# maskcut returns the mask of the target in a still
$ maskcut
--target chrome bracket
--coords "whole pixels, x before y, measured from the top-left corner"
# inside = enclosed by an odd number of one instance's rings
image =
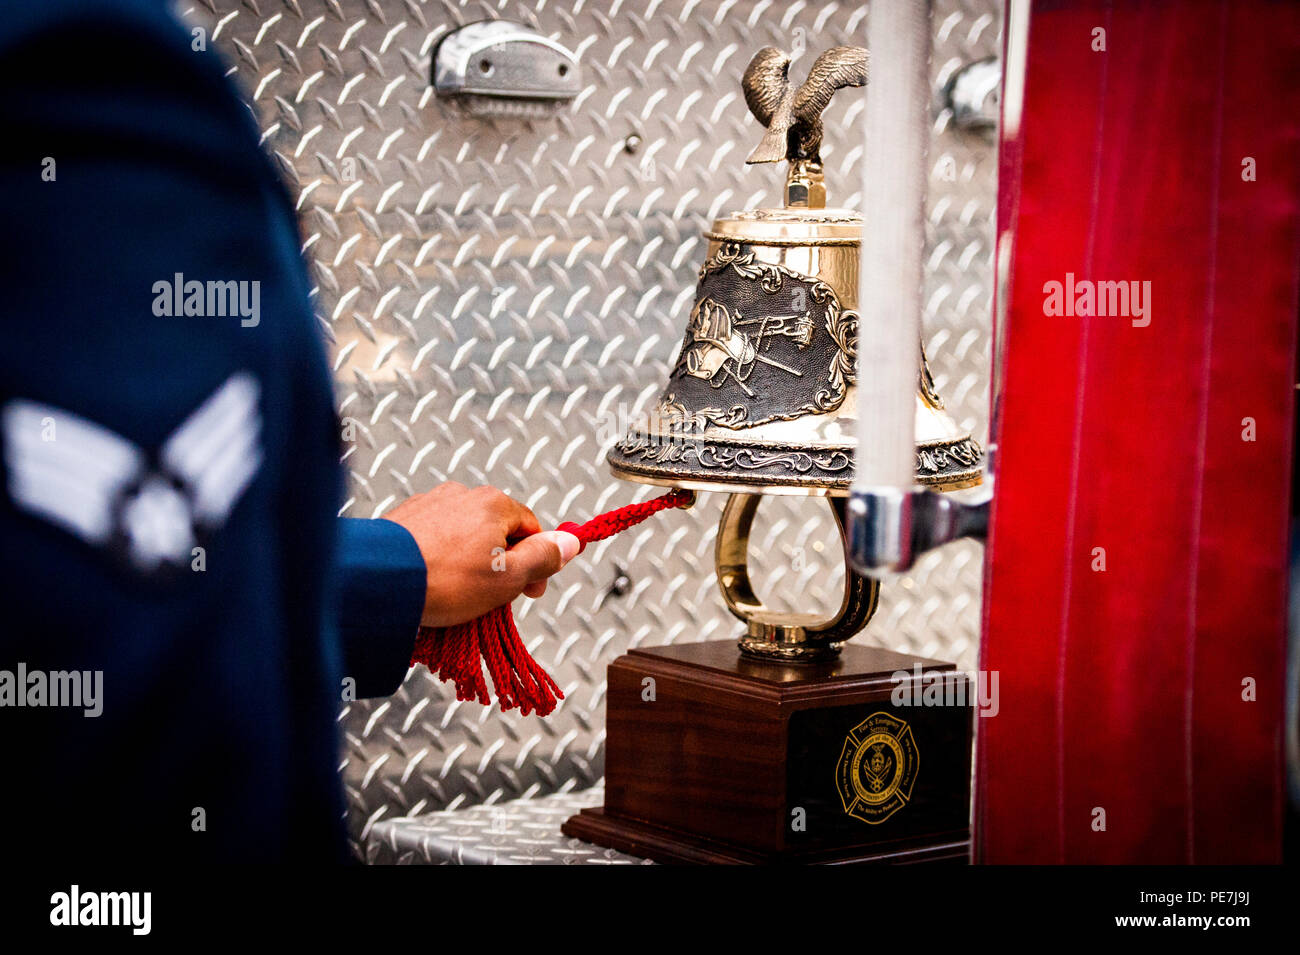
[[[948,494],[916,487],[905,489],[891,487],[852,489],[847,508],[848,553],[854,569],[865,575],[880,578],[909,569],[920,554],[963,537],[986,540],[994,480],[988,474],[980,490],[959,500]]]

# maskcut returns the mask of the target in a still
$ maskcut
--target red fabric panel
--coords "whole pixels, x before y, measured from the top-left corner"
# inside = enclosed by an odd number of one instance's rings
[[[1189,2],[1037,3],[1032,16],[1021,135],[1003,151],[1018,158],[1019,192],[998,205],[1016,234],[998,428],[997,487],[987,564],[982,667],[1000,672],[1000,713],[978,722],[977,859],[987,862],[1275,863],[1280,857],[1282,808],[1281,746],[1286,556],[1300,232],[1300,6],[1278,2]],[[1068,272],[1078,280],[1151,282],[1150,325],[1136,328],[1126,316],[1046,316],[1044,283],[1065,281]],[[1256,441],[1242,441],[1243,418],[1255,419]],[[1257,681],[1257,701],[1241,699],[1246,677]],[[1246,156],[1256,161],[1256,181],[1241,179]],[[1106,52],[1091,49],[1097,27],[1105,29]],[[1095,548],[1104,548],[1106,570],[1094,571]],[[1094,809],[1105,810],[1105,832],[1094,830]]]

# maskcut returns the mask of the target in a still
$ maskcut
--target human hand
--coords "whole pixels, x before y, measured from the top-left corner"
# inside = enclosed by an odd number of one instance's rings
[[[472,489],[451,481],[425,493],[413,495],[383,516],[407,529],[416,541],[426,565],[427,585],[422,625],[439,628],[467,622],[524,594],[535,599],[545,592],[547,579],[580,552],[579,538],[564,531],[542,531],[533,512],[494,487],[483,486]]]

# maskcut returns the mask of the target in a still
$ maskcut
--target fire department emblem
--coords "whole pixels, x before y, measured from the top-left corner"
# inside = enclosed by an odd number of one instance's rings
[[[884,712],[876,712],[856,726],[847,736],[836,770],[837,788],[846,814],[869,824],[880,824],[909,803],[919,766],[919,754],[911,729],[907,723]]]

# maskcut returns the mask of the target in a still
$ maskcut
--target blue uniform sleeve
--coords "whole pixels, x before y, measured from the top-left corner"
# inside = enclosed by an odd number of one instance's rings
[[[150,857],[175,861],[342,860],[346,851],[337,728],[344,658],[333,580],[343,488],[332,384],[313,309],[292,203],[258,146],[260,131],[230,88],[223,63],[191,46],[191,33],[157,0],[32,0],[0,9],[0,130],[0,189],[12,228],[0,230],[1,407],[15,398],[44,403],[87,418],[137,447],[152,464],[183,422],[233,374],[252,374],[259,384],[259,465],[225,519],[205,533],[203,570],[187,563],[170,579],[147,580],[115,559],[110,547],[17,509],[0,472],[0,662],[20,660],[34,670],[102,672],[103,714],[89,721],[67,708],[26,709],[3,718],[7,763],[25,768],[24,786],[0,786],[0,818],[15,818],[37,805],[50,820],[74,817],[87,791],[112,824],[66,837],[50,826],[30,827],[42,852],[117,857],[145,846]],[[370,614],[349,588],[348,653],[361,692],[389,692],[405,671],[417,617],[387,622],[413,588],[384,585],[388,606]],[[158,306],[156,283],[181,288],[185,279],[210,288],[196,315]],[[251,315],[213,306],[212,282],[256,289]],[[374,548],[380,566],[416,549],[389,525],[392,544]],[[196,837],[184,822],[200,803],[216,828],[213,840]],[[123,786],[122,780],[154,778],[160,764],[167,770],[157,786]]]
[[[344,676],[354,678],[358,697],[385,696],[397,691],[407,671],[424,604],[427,579],[425,562],[413,537],[404,527],[392,521],[340,518],[337,558],[338,630],[343,652]]]

